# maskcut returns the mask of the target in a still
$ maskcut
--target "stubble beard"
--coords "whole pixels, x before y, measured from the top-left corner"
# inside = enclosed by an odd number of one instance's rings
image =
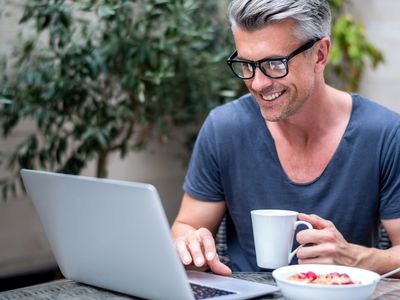
[[[289,89],[287,89],[284,96],[286,97],[285,102],[280,106],[278,110],[272,113],[271,109],[264,107],[260,105],[260,109],[263,119],[267,122],[277,122],[285,120],[290,117],[296,114],[303,106],[306,102],[308,98],[308,94],[301,97],[298,95],[293,95]],[[258,101],[264,101],[263,99]]]
[[[284,102],[278,107],[269,108],[264,106],[260,105],[260,109],[262,116],[263,117],[265,121],[272,122],[278,122],[284,120],[294,114],[297,110],[297,106],[295,102],[293,102],[293,98],[288,89],[285,93],[287,95],[281,95],[286,97],[285,102]],[[266,101],[262,99],[258,101]]]

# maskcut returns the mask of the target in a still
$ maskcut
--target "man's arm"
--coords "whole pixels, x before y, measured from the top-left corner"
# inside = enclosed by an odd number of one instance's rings
[[[390,249],[385,250],[375,249],[372,253],[367,259],[367,264],[369,264],[375,267],[373,270],[381,274],[388,272],[396,268],[400,267],[400,219],[389,219],[385,220],[381,220],[382,224],[384,227],[388,235],[392,245]],[[399,273],[392,276],[395,277],[400,278],[400,274]],[[371,260],[370,263],[368,260]]]
[[[370,248],[354,244],[348,243],[336,228],[333,223],[318,216],[314,215],[299,214],[299,219],[310,222],[314,227],[314,229],[304,230],[299,232],[296,237],[297,241],[302,244],[314,244],[311,246],[302,248],[298,250],[297,255],[299,259],[299,263],[306,264],[306,263],[335,264],[345,265],[367,269],[374,271],[380,274],[388,272],[400,266],[400,219],[382,220],[382,224],[387,232],[392,244],[390,249],[383,250],[374,248]],[[400,278],[400,273],[393,276]]]
[[[193,264],[197,267],[209,266],[211,270],[215,273],[223,275],[231,275],[231,270],[225,265],[220,262],[216,250],[214,236],[215,236],[226,209],[224,201],[214,202],[201,201],[196,199],[185,193],[181,205],[178,215],[172,226],[172,234],[175,240],[176,247],[183,264],[187,266]]]

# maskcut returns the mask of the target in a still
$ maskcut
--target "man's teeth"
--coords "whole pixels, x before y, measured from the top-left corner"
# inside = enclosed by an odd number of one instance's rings
[[[279,96],[283,94],[283,92],[281,92],[277,93],[279,92],[268,95],[263,95],[262,97],[264,100],[271,101],[279,97]]]

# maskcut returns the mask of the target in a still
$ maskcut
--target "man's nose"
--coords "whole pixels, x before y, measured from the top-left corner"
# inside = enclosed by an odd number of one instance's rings
[[[260,91],[272,85],[272,79],[264,74],[259,68],[256,68],[254,77],[253,78],[251,84],[251,88],[256,91]]]

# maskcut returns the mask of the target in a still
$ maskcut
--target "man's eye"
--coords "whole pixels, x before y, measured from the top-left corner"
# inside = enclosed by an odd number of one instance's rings
[[[251,64],[247,63],[243,63],[242,66],[242,68],[246,71],[252,72],[253,70],[253,66]]]
[[[286,68],[285,64],[281,61],[269,61],[268,64],[268,68],[271,70],[284,70]]]

